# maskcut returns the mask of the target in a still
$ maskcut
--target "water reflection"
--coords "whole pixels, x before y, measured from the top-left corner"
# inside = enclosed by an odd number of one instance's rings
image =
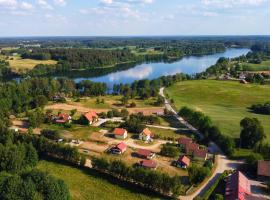
[[[84,78],[85,76],[79,78],[75,78],[75,81],[80,81],[86,79],[99,82],[105,82],[111,88],[113,84],[126,83],[130,83],[136,80],[144,79],[148,78],[149,79],[153,79],[165,75],[172,75],[177,73],[181,73],[193,74],[198,73],[203,71],[210,66],[216,63],[220,57],[233,58],[242,55],[246,54],[251,50],[243,48],[244,49],[228,49],[223,53],[219,53],[211,55],[200,56],[200,57],[196,56],[192,56],[186,57],[182,59],[172,63],[166,63],[162,62],[156,63],[149,63],[139,64],[131,69],[127,69],[123,71],[113,72],[106,75],[101,76],[92,78]]]

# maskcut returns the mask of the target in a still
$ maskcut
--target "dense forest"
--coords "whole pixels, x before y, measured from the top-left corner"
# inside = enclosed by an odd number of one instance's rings
[[[50,142],[40,138],[34,138],[34,136],[24,136],[18,135],[6,129],[2,126],[0,126],[0,199],[6,200],[17,199],[33,199],[56,200],[67,200],[71,199],[68,187],[63,181],[48,174],[40,171],[35,168],[41,156],[47,154],[47,155],[52,154],[57,155],[51,150],[44,148]]]

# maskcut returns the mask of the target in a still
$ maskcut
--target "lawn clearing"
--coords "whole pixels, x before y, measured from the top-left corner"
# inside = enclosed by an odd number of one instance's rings
[[[174,100],[176,108],[179,109],[183,106],[187,106],[202,112],[211,117],[215,125],[220,126],[222,133],[234,137],[239,137],[240,131],[240,121],[245,117],[257,117],[261,122],[267,136],[267,141],[270,141],[270,115],[260,115],[249,112],[248,107],[256,103],[263,103],[270,100],[270,85],[263,85],[249,84],[245,85],[237,82],[231,81],[202,80],[201,80],[196,81],[186,81],[178,83],[173,86],[166,89],[166,93]]]
[[[90,170],[82,170],[62,164],[48,161],[40,161],[37,167],[39,169],[42,171],[48,172],[54,176],[61,179],[65,181],[68,186],[70,190],[71,196],[73,200],[105,200],[109,199],[114,200],[148,200],[153,199],[155,200],[164,199],[157,196],[153,195],[149,192],[140,190],[119,181],[115,179],[110,178],[106,178],[102,175]]]
[[[44,124],[39,128],[44,129],[56,130],[60,131],[61,136],[66,139],[77,139],[86,141],[89,140],[93,132],[97,132],[101,130],[101,128],[97,127],[90,126],[72,125],[72,127],[70,128],[66,128],[62,125],[54,124]]]
[[[20,72],[33,69],[36,65],[40,64],[49,65],[57,64],[57,61],[51,60],[39,60],[27,59],[23,59],[19,56],[10,56],[8,61],[13,71]]]
[[[110,109],[115,108],[119,109],[124,108],[126,107],[122,105],[121,100],[124,97],[120,95],[105,95],[107,96],[95,97],[91,97],[81,98],[80,101],[74,100],[66,102],[71,105],[82,106],[87,108],[96,109]],[[130,103],[134,102],[138,108],[151,107],[153,107],[155,102],[156,102],[156,98],[150,98],[146,100],[143,100],[136,98],[134,99],[130,99],[129,102]],[[102,100],[104,100],[104,103],[97,103],[97,99]]]
[[[264,61],[259,64],[246,63],[242,64],[243,70],[246,71],[270,71],[270,60],[266,60],[268,61]]]

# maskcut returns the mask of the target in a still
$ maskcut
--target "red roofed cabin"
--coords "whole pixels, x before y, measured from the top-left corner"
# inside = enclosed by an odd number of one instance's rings
[[[178,143],[181,148],[185,149],[187,147],[185,146],[189,144],[192,143],[192,139],[187,137],[182,137],[178,139]]]
[[[68,114],[64,113],[60,113],[55,119],[55,123],[60,124],[71,123],[72,117]]]
[[[208,155],[208,150],[206,149],[196,149],[193,151],[193,155],[194,159],[200,160],[204,160],[205,161],[207,159]]]
[[[154,156],[155,158],[155,153],[154,153],[149,150],[143,149],[139,149],[137,153],[138,157],[145,159],[148,159],[149,160],[153,158]]]
[[[180,156],[179,158],[176,162],[176,166],[179,167],[186,169],[190,164],[190,159],[186,156],[182,155],[184,156]]]
[[[123,154],[127,149],[127,145],[126,144],[122,142],[123,143],[120,143],[114,147],[110,149],[112,150],[109,150],[112,152],[110,153],[117,154]]]
[[[245,200],[249,198],[251,194],[250,189],[250,183],[248,179],[239,171],[237,171],[235,172],[227,178],[225,196],[225,200]]]
[[[113,132],[115,138],[118,139],[126,139],[127,137],[127,130],[125,129],[119,128],[115,128]]]
[[[188,143],[185,147],[186,154],[191,155],[195,152],[194,151],[199,149],[199,145],[196,143]]]
[[[90,125],[98,121],[98,116],[96,112],[95,111],[92,111],[88,112],[83,115],[88,122],[89,124]]]
[[[147,141],[151,141],[154,135],[153,134],[148,128],[146,128],[140,133],[139,138],[140,140]]]
[[[156,170],[157,168],[157,163],[155,161],[151,160],[142,160],[140,163],[141,166],[145,168],[150,169]]]
[[[264,178],[265,177],[270,177],[270,161],[267,161],[262,160],[258,161],[257,175]]]

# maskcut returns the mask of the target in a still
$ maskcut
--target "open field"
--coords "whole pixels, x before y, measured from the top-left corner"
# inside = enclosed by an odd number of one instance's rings
[[[176,108],[179,109],[183,106],[188,106],[203,112],[211,117],[214,123],[221,128],[222,133],[234,137],[239,137],[240,131],[240,121],[245,117],[255,117],[260,120],[265,130],[267,137],[267,141],[270,141],[270,115],[260,115],[249,112],[248,107],[255,103],[263,103],[270,100],[270,85],[264,85],[248,84],[246,85],[231,81],[202,80],[198,81],[187,81],[175,84],[175,85],[166,89],[166,93],[174,100]]]
[[[48,65],[57,64],[57,61],[51,60],[39,60],[27,59],[23,59],[19,56],[10,56],[8,61],[13,71],[19,72],[33,69],[36,65],[41,64]]]
[[[44,124],[39,128],[43,129],[58,130],[63,138],[68,139],[76,139],[85,140],[85,141],[89,140],[92,133],[97,132],[102,129],[96,127],[90,126],[72,125],[72,127],[70,128],[65,128],[64,126],[55,124]]]
[[[270,71],[270,60],[267,61],[263,61],[263,62],[259,64],[245,63],[241,66],[243,66],[243,70],[246,71]]]
[[[124,97],[120,95],[114,96],[116,95],[105,95],[107,96],[103,96],[99,97],[100,100],[104,99],[104,103],[97,103],[97,98],[95,97],[91,97],[81,98],[80,101],[72,100],[67,102],[68,104],[73,105],[83,106],[84,107],[96,109],[103,109],[120,108],[124,108],[126,107],[122,105],[121,100]],[[139,108],[144,107],[153,107],[155,102],[156,102],[156,98],[150,98],[146,100],[143,100],[137,98],[129,100],[129,103],[135,102],[137,108],[138,106]]]
[[[165,199],[160,197],[150,194],[150,192],[140,190],[126,184],[111,178],[106,178],[102,175],[90,170],[88,171],[79,169],[61,164],[48,161],[40,161],[37,168],[43,171],[48,172],[56,177],[61,179],[65,181],[68,186],[70,190],[71,196],[73,200],[105,200],[109,199],[126,200],[126,199],[133,200],[154,200]]]

